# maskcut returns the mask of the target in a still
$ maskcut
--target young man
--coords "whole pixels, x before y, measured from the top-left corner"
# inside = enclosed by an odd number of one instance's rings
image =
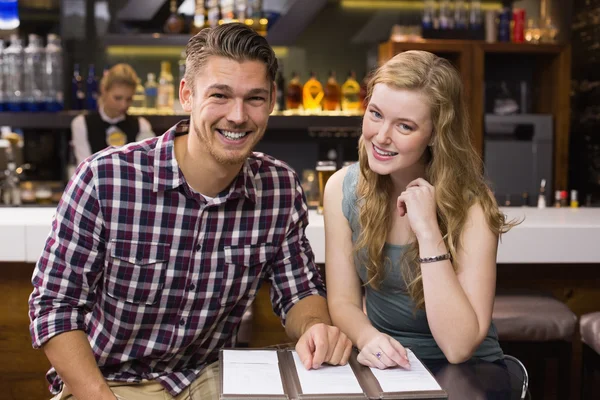
[[[330,323],[322,281],[304,231],[307,224],[307,210],[298,176],[284,163],[252,150],[264,134],[275,99],[276,56],[265,40],[243,24],[230,24],[202,31],[190,40],[187,47],[186,74],[180,85],[180,101],[190,117],[159,137],[100,152],[83,162],[69,183],[53,221],[52,230],[33,276],[34,290],[30,299],[31,332],[34,346],[43,348],[54,368],[48,376],[57,399],[218,399],[218,349],[233,346],[241,317],[254,298],[264,277],[272,282],[271,300],[290,337],[299,340],[296,348],[307,368],[318,368],[322,362],[346,364],[351,350],[350,340]]]

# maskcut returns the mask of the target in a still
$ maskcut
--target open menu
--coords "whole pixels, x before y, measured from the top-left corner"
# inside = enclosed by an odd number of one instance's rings
[[[383,370],[362,366],[357,360],[357,352],[353,351],[348,364],[344,366],[336,366],[324,365],[316,370],[306,370],[296,352],[292,350],[231,349],[220,351],[220,399],[227,400],[279,399],[283,400],[390,399],[447,399],[448,395],[439,385],[431,373],[411,351],[406,350],[412,368],[407,370],[400,367]]]

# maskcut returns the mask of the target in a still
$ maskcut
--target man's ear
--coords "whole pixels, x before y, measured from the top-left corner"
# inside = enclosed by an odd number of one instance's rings
[[[184,79],[180,80],[179,93],[179,100],[181,104],[183,110],[188,113],[191,113],[192,109],[192,105],[193,95],[191,85]]]

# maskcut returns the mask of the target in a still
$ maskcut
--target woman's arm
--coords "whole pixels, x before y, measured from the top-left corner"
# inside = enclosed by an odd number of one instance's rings
[[[156,136],[149,121],[143,117],[139,117],[139,132],[137,136],[136,137],[136,141],[139,141]]]
[[[490,325],[495,293],[496,275],[496,258],[498,238],[489,228],[481,205],[477,204],[470,208],[461,238],[461,245],[457,252],[458,271],[454,271],[450,260],[421,264],[427,318],[432,334],[448,360],[452,363],[459,363],[468,360],[487,335]],[[431,257],[448,253],[439,229],[419,239],[420,258]]]
[[[84,115],[79,115],[73,119],[71,123],[71,135],[72,139],[71,142],[77,164],[79,164],[88,157],[92,154],[91,149],[88,138],[88,133]]]

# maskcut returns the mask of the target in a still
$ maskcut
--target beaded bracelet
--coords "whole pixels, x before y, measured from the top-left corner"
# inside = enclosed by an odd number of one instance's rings
[[[418,258],[418,262],[421,263],[431,263],[444,260],[452,260],[452,256],[450,252],[447,253],[442,255],[432,257]]]

